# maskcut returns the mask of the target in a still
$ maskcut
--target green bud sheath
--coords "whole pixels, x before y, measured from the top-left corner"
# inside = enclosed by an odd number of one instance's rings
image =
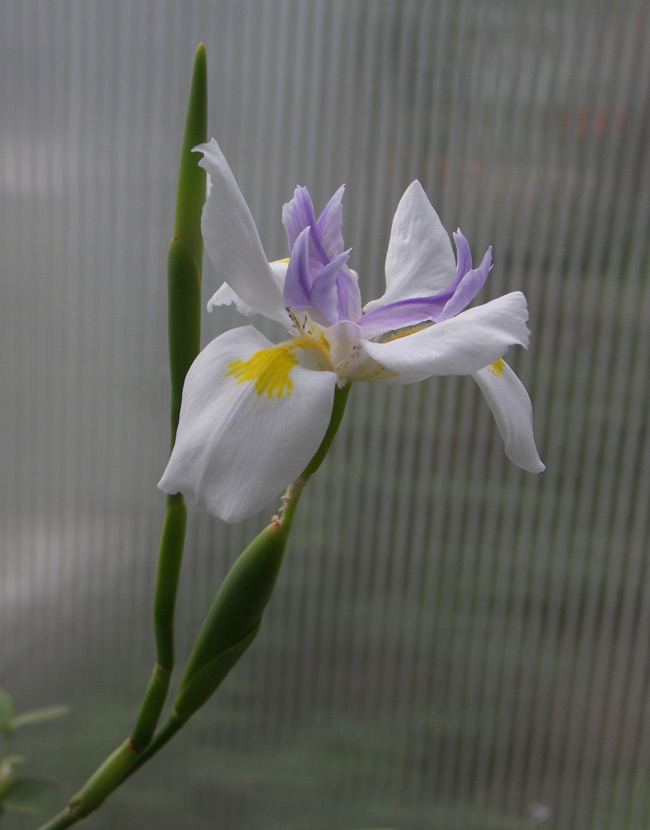
[[[206,195],[206,172],[197,165],[201,155],[193,152],[194,147],[207,141],[207,58],[205,45],[201,42],[196,52],[181,153],[174,227],[174,236],[184,242],[193,253],[200,266],[203,250],[203,242],[200,225],[202,210]]]
[[[197,50],[188,106],[179,171],[174,231],[168,254],[169,346],[172,398],[171,415],[172,447],[175,439],[185,375],[200,349],[201,307],[201,284],[203,245],[200,222],[206,191],[206,172],[197,164],[201,157],[191,150],[207,140],[207,63],[205,46],[201,44]]]
[[[174,705],[174,716],[183,723],[208,700],[251,644],[259,632],[262,621],[258,621],[248,633],[237,643],[221,652],[215,657],[200,667],[196,671],[180,688],[175,698]]]
[[[188,661],[176,696],[174,708],[179,717],[186,719],[212,694],[255,637],[263,613],[270,598],[283,560],[288,534],[280,522],[274,520],[241,554],[227,575],[207,616]]]

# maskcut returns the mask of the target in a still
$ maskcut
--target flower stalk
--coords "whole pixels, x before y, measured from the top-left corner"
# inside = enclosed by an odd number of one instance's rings
[[[316,472],[323,462],[332,444],[341,423],[344,414],[352,384],[350,381],[343,387],[335,390],[333,407],[330,422],[319,448],[302,473],[287,489],[282,498],[283,504],[281,522],[287,533],[290,531],[301,494],[312,475]]]

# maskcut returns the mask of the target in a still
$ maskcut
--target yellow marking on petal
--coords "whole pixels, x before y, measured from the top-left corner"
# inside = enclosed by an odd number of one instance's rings
[[[304,336],[268,349],[260,350],[247,360],[238,359],[229,364],[226,377],[231,376],[240,384],[247,382],[253,382],[258,396],[266,394],[269,399],[290,396],[293,389],[293,381],[291,377],[291,370],[300,363],[295,351],[301,349],[312,349],[319,353],[319,364],[324,356],[329,363],[329,358],[320,344],[311,337]],[[313,368],[326,368],[319,365]]]
[[[422,323],[416,324],[399,329],[386,332],[380,336],[372,339],[377,342],[382,343],[391,342],[413,334],[430,327],[434,323],[431,321],[423,321]]]
[[[283,258],[285,259],[281,259],[274,261],[270,262],[271,265],[282,264],[286,264],[288,265],[290,261],[290,258]]]
[[[496,377],[501,377],[506,367],[505,360],[501,359],[487,367],[488,371]]]

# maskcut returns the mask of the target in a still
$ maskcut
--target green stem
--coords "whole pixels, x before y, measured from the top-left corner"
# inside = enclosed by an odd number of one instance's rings
[[[294,481],[287,489],[283,497],[283,511],[281,521],[288,535],[291,528],[297,507],[303,490],[309,480],[322,464],[338,431],[344,414],[352,384],[348,382],[343,388],[336,387],[330,423],[319,448],[299,478]]]
[[[63,830],[75,823],[78,819],[70,815],[67,807],[51,819],[45,824],[44,824],[37,830]]]
[[[187,511],[184,499],[180,494],[168,497],[168,505],[162,531],[154,596],[154,618],[157,658],[132,736],[133,743],[140,750],[144,749],[152,738],[168,693],[169,685],[174,663],[174,611],[185,537]]]
[[[158,731],[150,744],[140,755],[133,765],[127,771],[123,779],[123,782],[128,778],[163,748],[185,724],[187,720],[177,718],[172,714],[164,724]],[[47,830],[43,827],[42,830]]]
[[[137,759],[138,753],[128,738],[105,760],[77,794],[71,798],[66,808],[51,820],[40,828],[40,830],[59,830],[70,826],[96,810],[111,792],[118,787],[127,772]]]

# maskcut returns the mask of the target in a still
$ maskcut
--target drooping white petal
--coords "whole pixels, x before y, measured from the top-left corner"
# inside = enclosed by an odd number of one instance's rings
[[[212,139],[209,143],[200,145],[194,149],[203,152],[203,158],[198,162],[209,174],[211,184],[209,194],[203,209],[201,226],[205,247],[219,275],[245,304],[256,312],[286,325],[287,315],[281,289],[267,261],[253,218],[228,164],[216,141]]]
[[[545,468],[537,452],[533,430],[533,413],[531,401],[524,386],[516,374],[503,360],[493,365],[488,366],[472,375],[481,389],[493,414],[504,441],[506,454],[516,465],[529,472],[536,473],[542,472]]]
[[[526,324],[528,313],[526,300],[522,292],[513,292],[485,304],[465,311],[450,319],[385,343],[377,343],[361,340],[361,351],[387,369],[397,374],[395,381],[399,383],[411,383],[436,375],[461,375],[470,374],[500,359],[505,353],[509,346],[517,344],[527,346],[530,334]]]
[[[382,297],[367,304],[363,310],[367,312],[384,305],[405,299],[435,295],[449,286],[453,280],[456,272],[456,263],[449,237],[420,183],[416,180],[406,190],[400,201],[393,220],[385,267],[386,275],[386,292]]]
[[[239,521],[261,509],[298,477],[318,448],[329,423],[337,375],[330,371],[318,371],[294,365],[290,371],[291,388],[279,396],[270,396],[266,390],[259,392],[253,380],[238,380],[232,369],[236,361],[246,361],[263,350],[277,348],[252,326],[229,330],[211,342],[197,357],[186,377],[176,443],[159,486],[166,493],[181,492],[205,504],[210,512],[229,522]]]

